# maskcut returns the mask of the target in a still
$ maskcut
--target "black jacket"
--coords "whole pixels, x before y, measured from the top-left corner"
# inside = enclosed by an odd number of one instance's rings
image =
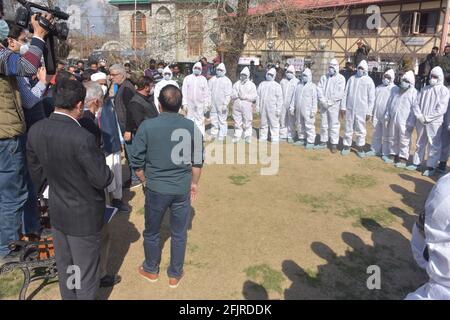
[[[96,123],[96,119],[94,114],[91,111],[88,110],[84,111],[83,117],[79,120],[80,125],[87,130],[92,134],[95,136],[95,140],[98,147],[101,147],[102,143],[102,133],[100,129]]]
[[[41,190],[46,179],[50,189],[49,196],[49,211],[52,226],[65,234],[79,237],[93,235],[101,231],[104,223],[105,203],[105,194],[104,189],[113,181],[113,175],[106,163],[105,157],[95,142],[95,137],[68,116],[53,113],[50,117],[35,124],[31,129],[28,136],[27,153],[28,166],[36,190]]]
[[[127,110],[127,122],[126,131],[135,134],[141,124],[144,120],[157,117],[159,114],[154,104],[153,95],[147,97],[140,94],[136,93],[129,103]]]

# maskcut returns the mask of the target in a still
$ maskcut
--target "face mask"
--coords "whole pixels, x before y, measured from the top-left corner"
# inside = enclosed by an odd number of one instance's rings
[[[286,76],[288,80],[291,80],[295,78],[293,77],[295,77],[293,73],[286,73]]]
[[[269,81],[273,81],[274,80],[274,76],[270,74],[267,74],[266,76],[266,80]]]
[[[217,71],[216,73],[217,77],[224,77],[225,76],[225,72],[223,71]]]
[[[438,83],[438,79],[432,78],[430,80],[430,85],[433,86],[437,85]]]
[[[242,82],[246,82],[248,78],[247,75],[240,75],[240,79]]]
[[[159,74],[163,74],[164,70],[163,68],[160,68],[157,70]]]
[[[20,48],[20,54],[23,55],[27,52],[29,51],[29,45],[27,44],[23,44]]]
[[[364,70],[362,70],[358,69],[357,72],[357,76],[360,77],[364,76]]]
[[[199,69],[194,69],[193,71],[194,75],[199,76],[200,75],[202,71]]]
[[[10,30],[9,27],[7,23],[4,19],[0,19],[0,41],[2,41],[7,38]]]
[[[404,90],[406,90],[410,88],[410,84],[409,82],[405,82],[403,79],[400,83],[400,88]]]
[[[330,67],[329,70],[329,75],[334,76],[336,74],[336,70],[332,67]]]
[[[102,89],[105,96],[107,92],[107,88],[108,89],[106,85],[102,85]]]
[[[383,81],[382,81],[385,86],[387,86],[391,84],[391,80],[386,78],[384,78]]]
[[[164,74],[164,80],[168,81],[171,80],[171,75],[166,74],[165,76]]]

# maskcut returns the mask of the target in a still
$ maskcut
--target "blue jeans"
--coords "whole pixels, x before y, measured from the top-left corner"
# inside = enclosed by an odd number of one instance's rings
[[[125,142],[125,148],[127,161],[130,169],[130,173],[131,181],[132,183],[137,182],[141,181],[140,180],[137,176],[131,165],[130,156],[132,153],[133,148],[132,141],[128,142]]]
[[[170,265],[167,272],[169,277],[178,279],[182,277],[184,264],[187,240],[187,232],[191,215],[191,202],[190,193],[183,195],[165,195],[154,192],[147,189],[146,192],[145,215],[145,229],[143,234],[144,240],[145,261],[143,265],[144,271],[154,274],[159,274],[162,250],[160,233],[162,220],[166,212],[169,207],[171,214],[170,218],[171,238],[171,252]]]
[[[27,201],[28,193],[26,179],[25,135],[12,139],[8,139],[0,140],[0,258],[2,258],[10,252],[8,246],[10,242],[18,240],[25,202]]]

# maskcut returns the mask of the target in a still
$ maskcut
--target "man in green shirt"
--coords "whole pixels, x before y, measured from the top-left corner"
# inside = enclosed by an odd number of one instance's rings
[[[144,241],[145,261],[139,269],[140,275],[151,282],[156,282],[159,278],[161,254],[161,242],[160,235],[161,223],[166,212],[170,207],[171,219],[171,260],[168,272],[170,288],[176,288],[183,275],[183,269],[187,239],[187,231],[191,215],[191,200],[196,200],[198,195],[198,186],[204,159],[203,137],[193,122],[184,118],[178,114],[182,104],[182,94],[180,90],[171,84],[162,89],[159,99],[160,116],[156,118],[147,120],[142,123],[135,137],[131,159],[132,166],[140,180],[144,183],[146,196]]]

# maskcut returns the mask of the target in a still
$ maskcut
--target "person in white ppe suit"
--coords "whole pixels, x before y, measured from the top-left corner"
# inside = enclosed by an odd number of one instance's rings
[[[322,76],[317,87],[321,118],[321,125],[320,144],[315,147],[315,149],[326,149],[329,141],[331,144],[331,152],[336,154],[339,141],[340,128],[339,113],[340,106],[345,93],[346,81],[345,77],[339,73],[339,64],[336,59],[332,59],[329,66],[329,70],[327,74]]]
[[[241,140],[243,132],[246,143],[251,143],[253,131],[253,105],[257,99],[257,89],[254,83],[250,79],[250,70],[246,67],[240,72],[240,80],[234,84],[232,93],[233,109],[233,117],[235,124],[235,134],[233,139],[233,143],[237,143]]]
[[[444,115],[444,120],[442,132],[442,147],[440,161],[438,168],[439,173],[443,174],[446,173],[447,168],[447,164],[450,153],[450,100],[449,103],[449,107],[447,112],[445,116]],[[450,87],[446,87],[449,89],[450,91]]]
[[[209,80],[209,85],[212,99],[211,118],[212,127],[211,132],[212,139],[218,138],[219,141],[224,141],[228,133],[228,126],[227,122],[228,114],[228,108],[233,92],[233,86],[231,80],[226,75],[226,66],[222,63],[216,67],[216,75]]]
[[[200,62],[197,62],[193,68],[193,73],[185,78],[182,86],[183,102],[183,109],[187,114],[186,118],[192,120],[203,134],[205,136],[205,114],[211,106],[211,95],[207,79],[201,74],[202,70],[202,66]]]
[[[295,90],[300,80],[296,78],[296,71],[294,66],[290,65],[286,71],[285,76],[280,83],[283,93],[284,100],[283,107],[281,112],[280,121],[280,139],[284,140],[287,139],[289,143],[294,143],[295,124],[295,120],[289,111],[289,110]]]
[[[159,96],[161,91],[165,86],[169,85],[173,85],[179,88],[179,86],[177,82],[173,80],[172,81],[173,74],[169,66],[168,66],[164,68],[162,75],[163,75],[163,79],[156,84],[154,91],[154,100],[155,106],[159,106]]]
[[[356,137],[356,141],[357,153],[360,158],[365,158],[365,153],[364,148],[366,144],[366,134],[367,136],[366,123],[368,119],[370,119],[374,106],[375,100],[375,84],[368,74],[368,63],[364,60],[358,65],[357,74],[351,77],[347,84],[345,94],[341,104],[341,111],[343,115],[345,114],[346,123],[342,154],[344,156],[349,155],[353,140],[353,133]]]
[[[375,103],[372,115],[372,122],[374,129],[372,140],[371,151],[365,155],[367,156],[388,156],[389,152],[386,145],[387,130],[385,118],[387,106],[389,100],[393,91],[396,87],[394,82],[395,78],[395,74],[394,70],[390,69],[386,71],[383,77],[382,84],[376,88],[375,95]]]
[[[422,269],[425,269],[429,277],[429,281],[415,292],[408,295],[405,300],[450,300],[450,198],[450,173],[440,179],[430,194],[425,205],[425,211],[420,217],[419,222],[415,224],[413,231],[413,236],[411,242],[411,246],[415,260]]]
[[[411,136],[415,125],[415,117],[412,109],[417,99],[417,91],[415,88],[415,76],[413,71],[408,71],[402,78],[399,87],[395,86],[385,112],[386,134],[384,135],[386,143],[383,152],[383,161],[388,164],[395,163],[396,168],[405,168],[410,155]]]
[[[268,141],[269,128],[270,129],[271,139],[271,143],[279,143],[280,125],[280,117],[283,105],[283,92],[280,84],[275,81],[275,78],[277,73],[275,68],[271,68],[266,75],[266,80],[261,83],[258,88],[258,96],[256,106],[256,110],[261,115],[260,138],[261,141]]]
[[[444,117],[448,109],[449,97],[449,91],[444,84],[444,75],[441,67],[434,67],[430,74],[430,85],[426,86],[420,93],[416,102],[413,107],[414,114],[417,120],[416,124],[417,136],[417,145],[416,152],[414,156],[413,164],[407,167],[408,170],[418,170],[425,161],[425,155],[428,148],[428,157],[426,163],[427,168],[422,175],[427,176],[433,176],[436,172],[436,168],[441,155],[442,141],[442,133]]]
[[[306,68],[302,74],[302,82],[296,87],[292,101],[290,105],[290,112],[292,116],[295,116],[296,121],[296,125],[299,141],[295,144],[300,145],[306,145],[306,149],[313,149],[315,144],[316,135],[315,126],[315,121],[318,108],[318,95],[317,86],[312,81],[312,74],[310,69]]]

